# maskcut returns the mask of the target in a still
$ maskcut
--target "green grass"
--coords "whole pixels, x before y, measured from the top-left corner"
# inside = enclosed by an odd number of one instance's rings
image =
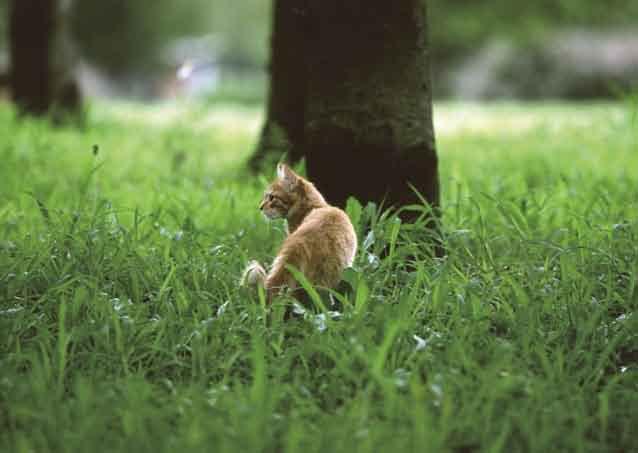
[[[347,277],[354,287],[338,317],[311,314],[284,323],[279,302],[267,316],[257,296],[237,287],[240,273],[248,259],[271,260],[283,236],[283,224],[264,222],[256,207],[269,175],[256,178],[242,170],[259,125],[258,109],[231,106],[192,110],[172,106],[98,105],[92,109],[86,130],[54,129],[39,121],[17,121],[7,106],[0,106],[0,376],[0,450],[9,452],[54,451],[232,451],[397,451],[635,451],[638,447],[638,132],[635,105],[618,103],[601,105],[436,105],[447,258],[434,261],[420,253],[419,233],[370,207],[349,208],[363,237],[354,269]],[[423,257],[408,267],[407,257]]]

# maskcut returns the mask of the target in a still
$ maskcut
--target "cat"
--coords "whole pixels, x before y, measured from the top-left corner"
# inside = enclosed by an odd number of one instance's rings
[[[251,286],[262,285],[266,291],[267,301],[270,303],[274,297],[287,289],[293,292],[300,287],[286,266],[290,265],[302,272],[311,283],[317,287],[334,288],[340,281],[343,270],[352,265],[357,249],[357,237],[353,226],[347,214],[342,210],[328,204],[313,184],[297,174],[285,164],[278,164],[277,169],[277,178],[266,190],[259,208],[268,219],[286,218],[288,233],[268,273],[257,261],[251,261],[243,273],[242,284]]]

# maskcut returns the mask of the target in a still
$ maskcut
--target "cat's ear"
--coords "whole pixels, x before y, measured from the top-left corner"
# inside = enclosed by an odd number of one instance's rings
[[[290,190],[294,189],[298,181],[298,177],[286,164],[280,163],[277,167],[277,175],[279,179],[286,189]]]

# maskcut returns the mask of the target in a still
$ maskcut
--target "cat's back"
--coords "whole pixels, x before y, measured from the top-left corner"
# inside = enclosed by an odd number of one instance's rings
[[[327,206],[312,210],[297,229],[286,238],[284,248],[294,251],[303,255],[311,267],[319,268],[327,266],[339,268],[339,272],[344,268],[352,265],[357,247],[357,237],[351,221],[344,211],[335,207]]]
[[[320,235],[325,234],[329,235],[334,234],[354,235],[354,229],[350,220],[346,213],[341,209],[331,206],[313,209],[304,220],[298,229],[299,234],[305,235],[310,234],[316,234]]]

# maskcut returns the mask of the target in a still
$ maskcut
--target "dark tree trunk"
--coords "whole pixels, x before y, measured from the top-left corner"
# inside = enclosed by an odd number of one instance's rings
[[[304,118],[305,122],[304,149],[309,177],[332,204],[343,206],[350,195],[364,203],[371,201],[397,207],[420,202],[411,185],[435,208],[439,205],[439,186],[432,117],[430,65],[428,47],[426,6],[423,0],[324,0],[312,3],[307,12],[305,60],[307,64]]]
[[[296,162],[303,157],[304,110],[306,78],[304,58],[305,52],[303,44],[304,30],[304,9],[299,7],[299,0],[274,0],[271,41],[271,56],[269,65],[270,83],[266,117],[255,152],[250,162],[252,169],[258,169],[266,156],[273,155],[278,158],[285,153],[289,162]]]
[[[64,8],[58,0],[10,0],[10,22],[9,27],[11,68],[10,77],[10,88],[13,99],[21,113],[42,115],[53,112],[58,118],[64,112],[79,113],[81,97],[76,81],[73,76],[73,60],[71,47],[65,24],[65,14],[71,2],[62,0]]]
[[[432,100],[426,0],[324,0],[318,1],[274,0],[270,96],[268,102],[267,119],[253,164],[272,151],[287,151],[290,162],[305,156],[308,175],[331,204],[343,207],[351,195],[363,203],[372,202],[395,208],[427,201],[433,209],[426,234],[436,231],[439,202],[439,179],[432,118]],[[402,211],[400,215],[404,221],[413,221],[418,214]],[[444,252],[435,239],[435,252],[439,255]],[[284,147],[272,138],[283,138]]]

